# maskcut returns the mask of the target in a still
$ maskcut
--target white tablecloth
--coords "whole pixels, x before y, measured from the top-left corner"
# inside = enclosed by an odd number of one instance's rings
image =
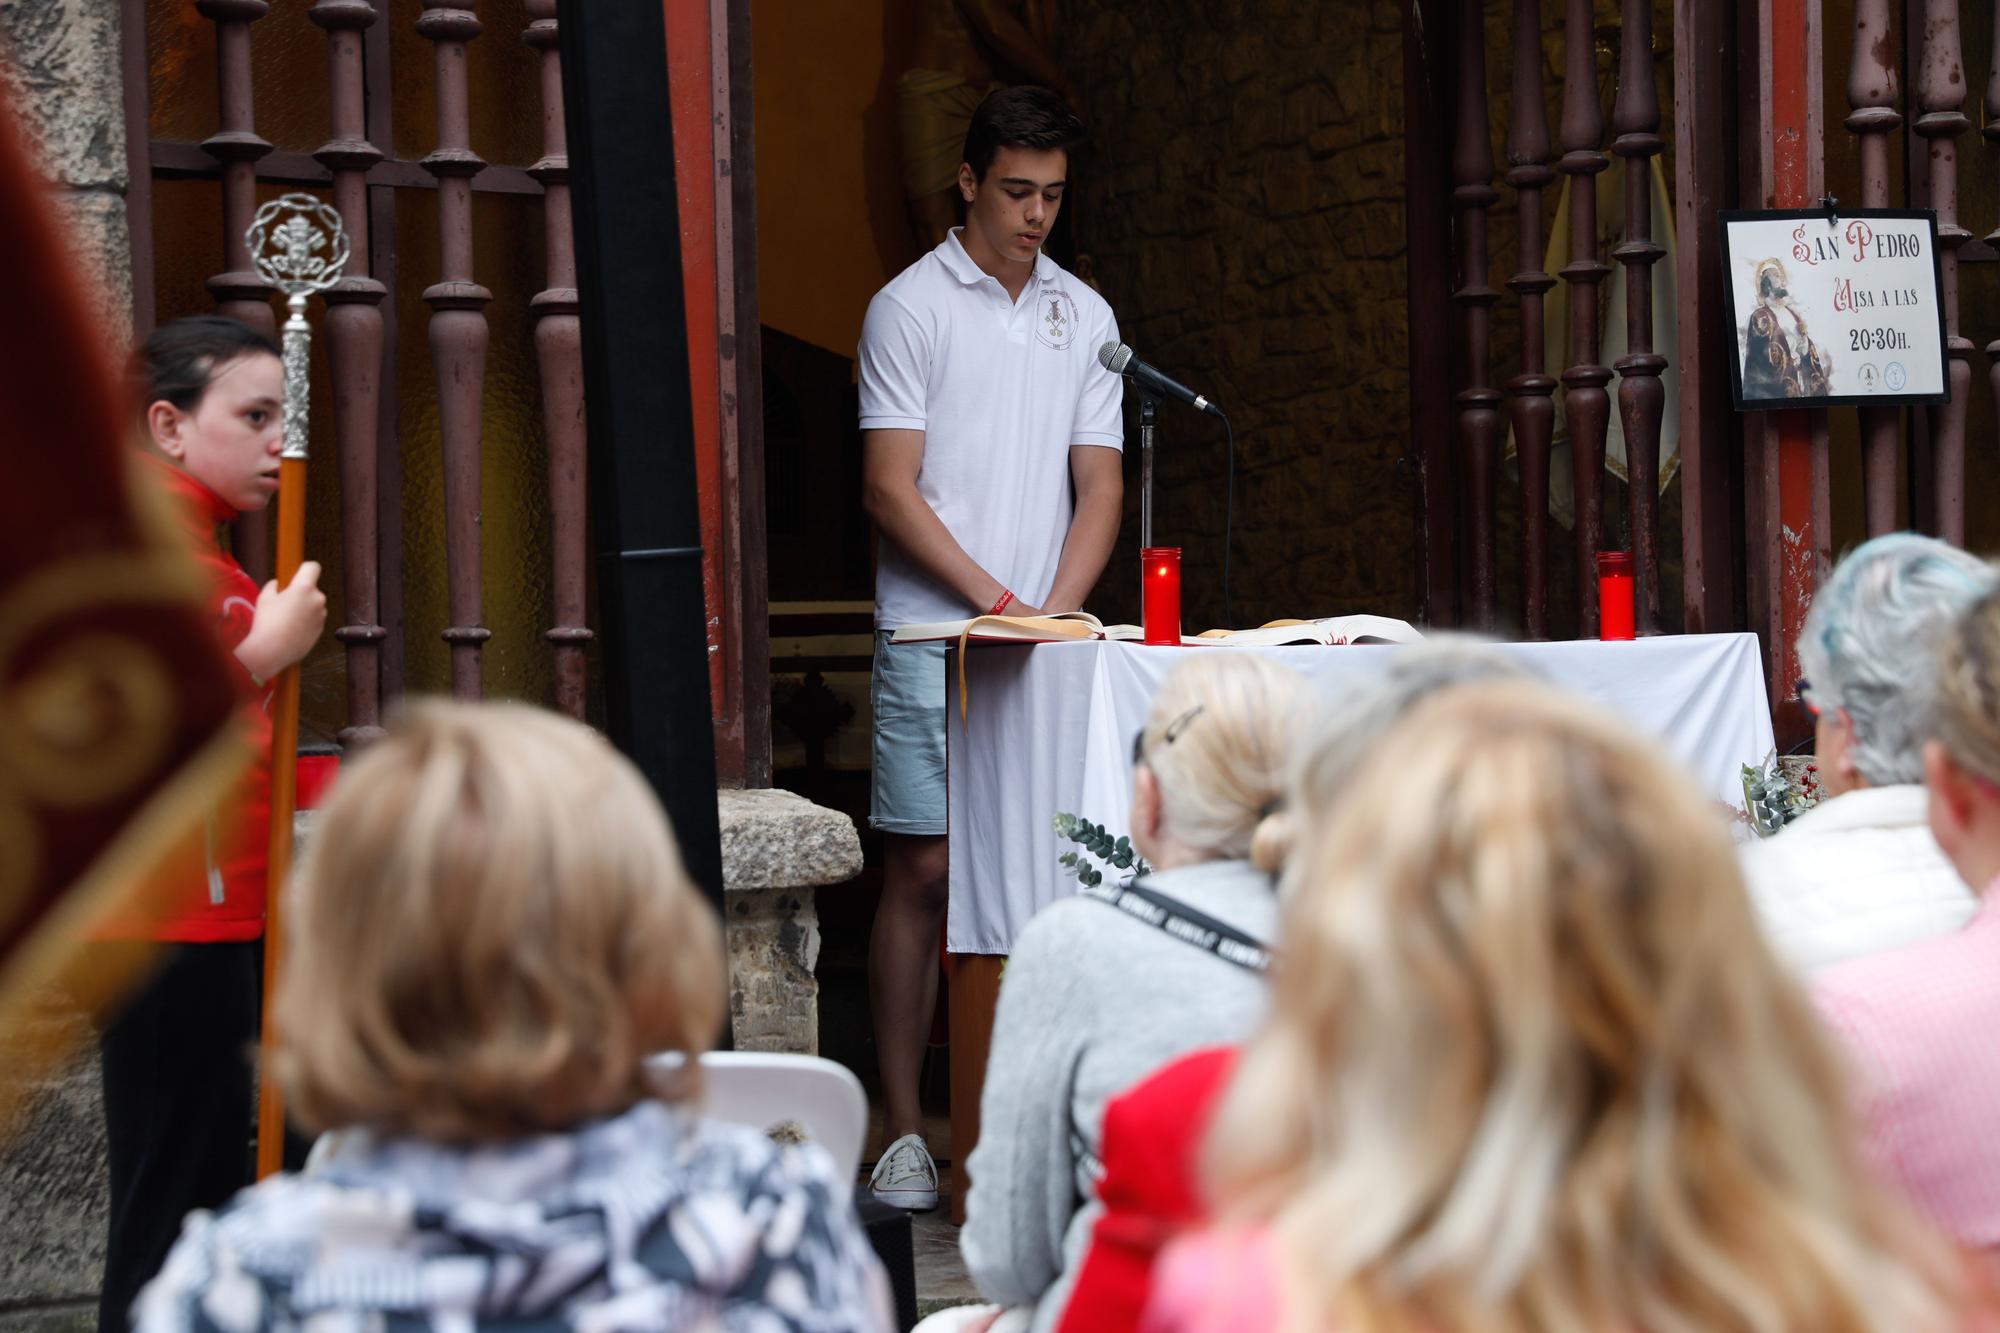
[[[1330,699],[1379,674],[1398,646],[1183,648],[1091,641],[1033,645],[980,645],[968,653],[969,721],[960,722],[954,671],[948,712],[950,853],[948,948],[958,953],[1007,954],[1017,933],[1041,907],[1076,890],[1062,866],[1051,820],[1058,811],[1072,812],[1120,833],[1128,828],[1132,742],[1161,678],[1190,651],[1265,652],[1310,677]],[[1654,637],[1630,642],[1575,641],[1500,645],[1561,686],[1588,697],[1665,742],[1717,799],[1741,806],[1740,765],[1762,762],[1774,746],[1758,640],[1750,634]]]

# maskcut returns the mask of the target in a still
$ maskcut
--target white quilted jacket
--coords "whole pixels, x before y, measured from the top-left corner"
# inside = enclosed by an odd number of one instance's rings
[[[1837,962],[1958,930],[1972,915],[1976,901],[1938,847],[1927,826],[1927,789],[1916,784],[1860,789],[1823,802],[1774,836],[1744,845],[1742,863],[1752,901],[1777,952],[1802,973],[1813,973]]]

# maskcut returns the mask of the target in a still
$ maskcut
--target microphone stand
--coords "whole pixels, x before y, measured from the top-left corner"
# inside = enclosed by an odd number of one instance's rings
[[[1152,524],[1154,477],[1154,444],[1158,399],[1150,393],[1142,391],[1140,421],[1141,475],[1140,545],[1142,550],[1153,546]]]

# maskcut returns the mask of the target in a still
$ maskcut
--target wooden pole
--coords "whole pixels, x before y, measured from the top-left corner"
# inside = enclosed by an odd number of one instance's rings
[[[278,1035],[273,1006],[283,961],[282,903],[291,868],[296,791],[296,766],[299,719],[299,668],[296,664],[284,670],[275,681],[272,709],[272,750],[262,1020],[259,1054],[259,1089],[257,1147],[257,1175],[259,1180],[282,1170],[285,1122],[283,1093],[273,1072]],[[303,559],[306,504],[306,459],[286,456],[281,459],[276,548],[276,577],[281,587],[289,587]]]

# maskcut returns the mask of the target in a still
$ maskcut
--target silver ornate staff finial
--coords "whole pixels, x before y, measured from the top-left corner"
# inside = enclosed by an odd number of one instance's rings
[[[335,285],[341,279],[349,256],[349,241],[339,212],[312,194],[290,193],[259,207],[245,238],[257,275],[287,294],[289,315],[282,329],[285,385],[282,458],[305,459],[308,455],[310,327],[305,318],[307,296]]]

